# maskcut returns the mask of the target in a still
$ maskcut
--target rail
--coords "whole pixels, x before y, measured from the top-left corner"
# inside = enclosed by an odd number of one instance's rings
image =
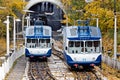
[[[48,66],[48,63],[45,61],[40,60],[39,62],[38,60],[33,62],[31,60],[30,62],[30,66],[28,74],[29,72],[28,77],[29,75],[29,80],[40,80],[38,79],[45,80],[56,80],[53,75],[52,76]]]
[[[75,79],[79,80],[83,79],[84,80],[101,80],[102,79],[101,74],[102,73],[98,74],[98,71],[95,69],[89,67],[85,68],[69,68],[70,67],[66,65],[73,74],[74,74],[74,79],[77,80]],[[53,48],[53,52],[55,52],[53,54],[58,57],[64,62],[64,58],[63,57],[62,52],[55,50],[55,48]]]

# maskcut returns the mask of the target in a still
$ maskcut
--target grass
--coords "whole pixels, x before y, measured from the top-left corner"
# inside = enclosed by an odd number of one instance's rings
[[[120,80],[120,70],[114,69],[113,68],[109,66],[104,63],[102,63],[103,74],[109,79],[107,80]]]
[[[6,53],[6,39],[2,38],[0,38],[0,57],[5,55]],[[20,47],[20,45],[18,45],[24,42],[24,40],[18,40],[16,44],[17,47]],[[13,42],[10,42],[10,48],[13,48]]]
[[[0,38],[0,57],[5,55],[6,51],[6,40],[4,38]]]
[[[101,40],[103,40],[104,54],[107,54],[107,51],[110,50],[111,50],[111,53],[108,55],[111,57],[113,57],[114,51],[114,46],[113,48],[114,42],[114,30],[110,29],[111,30],[107,30],[109,31],[105,33],[107,34],[103,35],[103,39]],[[109,79],[107,80],[120,80],[120,70],[114,69],[106,64],[104,63],[102,63],[102,67],[104,75]],[[120,53],[120,30],[118,30],[117,35],[117,43],[118,49],[117,47],[117,52]],[[117,59],[120,60],[120,57]]]
[[[111,54],[110,52],[109,56],[112,57],[114,56],[114,45],[113,47],[114,43],[114,29],[110,29],[105,33],[107,34],[102,35],[102,44],[104,45],[102,45],[104,48],[104,53],[102,53],[108,55],[107,51],[110,50],[111,50]],[[117,53],[120,53],[120,30],[117,30]],[[118,60],[120,60],[120,57],[118,57]]]
[[[4,38],[0,38],[0,57],[5,56],[6,52],[6,39]],[[24,42],[24,40],[19,40],[17,43],[18,48],[21,46],[19,44]],[[10,43],[10,48],[14,47],[13,46],[13,43],[11,41]],[[0,67],[2,65],[2,61],[0,59]]]

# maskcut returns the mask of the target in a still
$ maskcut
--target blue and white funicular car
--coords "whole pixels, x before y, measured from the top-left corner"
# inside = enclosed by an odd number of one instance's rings
[[[25,56],[28,57],[32,58],[35,57],[50,57],[52,52],[52,31],[50,26],[40,25],[33,25],[35,26],[31,26],[27,27],[25,33],[26,33],[25,40]]]
[[[101,65],[102,47],[102,41],[101,32],[99,28],[100,27],[90,26],[68,26],[70,27],[65,27],[63,30],[63,40],[64,54],[63,52],[65,60],[67,64],[71,67],[76,67],[76,68],[80,66],[86,67],[87,66],[95,66],[93,65],[99,66]]]

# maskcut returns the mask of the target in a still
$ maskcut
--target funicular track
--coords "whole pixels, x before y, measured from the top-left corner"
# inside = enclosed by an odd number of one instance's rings
[[[102,80],[100,75],[102,75],[98,72],[99,71],[94,68],[87,67],[85,68],[79,68],[75,69],[71,68],[68,66],[67,65],[64,61],[63,55],[62,52],[59,51],[54,48],[53,49],[53,54],[61,59],[64,63],[64,65],[65,63],[68,68],[69,68],[70,72],[72,72],[74,76],[74,80]]]
[[[93,72],[92,68],[90,71],[90,68],[86,69],[87,68],[79,69],[80,68],[72,70],[71,70],[74,74],[76,78],[76,80],[102,80],[99,75],[98,75],[94,72]]]
[[[43,61],[37,60],[39,61],[30,61],[28,74],[29,78],[29,80],[57,80],[52,76],[54,75],[51,75],[48,65],[47,61]]]
[[[83,69],[79,68],[75,69],[71,68],[70,69],[64,61],[63,55],[62,52],[59,51],[54,48],[53,49],[52,53],[53,53],[51,57],[47,59],[49,60],[45,61],[46,60],[42,61],[41,62],[41,58],[40,60],[30,61],[28,76],[29,76],[29,80],[102,80],[100,74],[98,74],[98,70],[95,69],[97,68],[92,68],[86,67],[88,68],[81,68]],[[58,67],[59,69],[59,70],[58,71],[55,67],[55,70],[52,66],[53,71],[49,68],[48,63],[48,62],[53,64],[51,65],[54,66],[56,65]],[[55,62],[54,64],[54,62],[52,63],[49,59],[53,57],[52,56],[60,58],[58,59],[62,61],[58,61],[58,60],[56,61],[53,59]],[[60,68],[63,68],[58,66],[56,64],[61,64],[59,63],[66,64],[64,65],[68,68],[66,68],[61,69]],[[62,74],[63,76],[56,77],[57,74],[61,74],[60,75]],[[54,73],[51,73],[52,72]]]

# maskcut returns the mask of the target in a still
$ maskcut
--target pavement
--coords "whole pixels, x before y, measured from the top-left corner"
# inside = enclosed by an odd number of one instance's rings
[[[6,77],[5,80],[22,80],[25,74],[26,65],[27,59],[26,61],[25,56],[20,56],[22,57],[18,58],[14,64],[15,64]]]

